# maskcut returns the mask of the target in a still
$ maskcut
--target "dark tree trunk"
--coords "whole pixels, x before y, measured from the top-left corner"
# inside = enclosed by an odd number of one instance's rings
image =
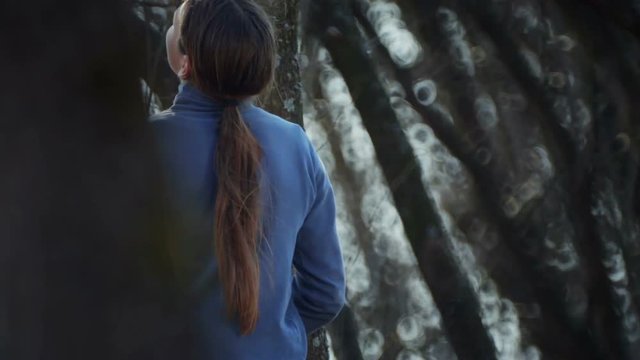
[[[300,76],[298,41],[298,33],[299,29],[298,22],[299,9],[298,0],[259,0],[272,17],[272,21],[276,29],[276,33],[278,53],[278,61],[273,87],[262,97],[261,105],[271,112],[288,120],[302,125],[301,83]]]
[[[525,310],[519,317],[523,343],[533,343],[546,358],[630,359],[639,351],[640,327],[638,318],[640,238],[638,224],[638,147],[640,123],[631,105],[640,90],[639,9],[629,1],[521,1],[517,2],[440,0],[436,1],[406,0],[375,2],[353,0],[349,2],[309,2],[309,30],[323,43],[348,86],[348,90],[370,136],[419,263],[443,317],[443,323],[459,356],[466,357],[464,341],[456,344],[455,317],[448,317],[444,300],[456,297],[437,287],[437,264],[425,271],[422,257],[447,254],[431,249],[425,255],[412,235],[414,228],[396,183],[413,190],[413,201],[421,204],[419,184],[409,175],[398,180],[404,138],[388,124],[397,122],[388,106],[389,97],[377,80],[378,71],[390,71],[382,77],[398,80],[404,97],[454,157],[465,166],[474,182],[473,210],[458,216],[450,209],[413,208],[413,215],[437,225],[437,211],[449,211],[464,232],[468,217],[481,218],[499,233],[497,245],[470,244],[484,259],[482,265],[499,286],[500,296],[526,307],[538,309],[532,317]],[[393,35],[390,26],[401,11],[413,34],[421,37],[425,56],[412,66],[396,65],[386,44]],[[536,196],[513,208],[509,202],[539,173],[524,151],[534,146],[544,150],[552,169]],[[485,114],[478,110],[478,100],[492,99],[498,125],[487,131]],[[425,77],[432,81],[435,101],[424,104],[425,93],[415,92],[416,84]],[[523,100],[517,111],[509,102],[513,96]],[[388,19],[384,32],[372,23]],[[470,311],[474,303],[459,305]]]
[[[298,36],[299,27],[298,22],[299,9],[298,0],[259,0],[271,16],[276,32],[278,52],[278,62],[273,85],[271,89],[261,97],[259,102],[266,110],[303,127],[301,93],[302,86],[299,63]],[[308,336],[308,360],[329,360],[326,329],[320,329]]]
[[[183,359],[184,351],[177,339],[180,328],[173,317],[177,296],[165,241],[167,237],[163,208],[140,91],[138,68],[128,61],[140,56],[127,40],[131,24],[128,11],[120,1],[92,2],[73,0],[65,2],[38,0],[16,3],[0,16],[0,47],[11,50],[0,59],[2,76],[8,86],[0,99],[3,114],[0,120],[0,199],[0,349],[0,357],[8,359]]]
[[[307,24],[310,31],[326,46],[336,66],[344,78],[371,138],[380,164],[391,189],[395,203],[422,273],[440,310],[448,337],[460,359],[496,359],[495,346],[481,322],[477,299],[468,281],[457,266],[449,248],[442,222],[422,183],[420,170],[408,141],[402,131],[384,90],[378,79],[370,59],[363,48],[364,42],[356,26],[353,14],[347,3],[339,1],[329,1],[321,5],[314,2],[309,3]],[[450,283],[458,284],[451,288]]]

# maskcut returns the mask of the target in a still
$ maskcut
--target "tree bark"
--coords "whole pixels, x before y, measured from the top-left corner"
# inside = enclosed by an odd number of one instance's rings
[[[299,29],[298,23],[299,9],[298,0],[258,0],[272,17],[272,21],[275,27],[278,53],[278,59],[274,82],[271,88],[259,98],[259,105],[263,106],[266,110],[303,127],[301,92],[302,87],[299,63],[298,33]],[[316,331],[308,336],[308,351],[307,360],[328,360],[328,347],[326,330],[324,328]]]
[[[278,58],[274,84],[268,92],[261,97],[261,105],[271,112],[283,118],[296,123],[302,126],[301,79],[300,75],[298,37],[299,28],[298,24],[299,8],[298,0],[258,0],[272,17],[272,21],[275,27],[278,52]]]

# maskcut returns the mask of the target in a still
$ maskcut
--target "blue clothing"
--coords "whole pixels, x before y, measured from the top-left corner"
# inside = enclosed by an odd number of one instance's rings
[[[261,173],[264,239],[260,243],[260,282],[259,315],[256,331],[247,336],[241,336],[236,322],[227,317],[222,287],[218,278],[213,242],[213,213],[217,183],[214,165],[218,125],[223,109],[221,104],[209,98],[189,83],[182,85],[171,108],[151,118],[166,176],[170,198],[178,211],[179,222],[184,225],[181,239],[173,254],[187,286],[190,303],[186,323],[195,345],[191,348],[195,359],[264,360],[302,360],[307,356],[306,334],[330,322],[343,307],[345,295],[345,281],[342,257],[336,230],[336,216],[333,190],[320,159],[300,126],[286,121],[247,102],[240,105],[242,117],[260,144],[263,152]]]

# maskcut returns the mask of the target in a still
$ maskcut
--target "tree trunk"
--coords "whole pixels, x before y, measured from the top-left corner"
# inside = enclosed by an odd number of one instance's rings
[[[270,90],[261,98],[261,105],[271,112],[283,118],[296,123],[302,126],[301,82],[300,77],[298,37],[299,28],[298,23],[299,8],[298,0],[258,0],[272,17],[272,22],[275,26],[278,52],[278,58],[274,84]]]
[[[150,134],[143,109],[139,81],[140,71],[128,61],[140,56],[127,40],[130,27],[128,11],[119,1],[96,2],[35,0],[15,3],[10,11],[0,14],[0,47],[12,50],[0,59],[0,71],[9,88],[0,99],[3,114],[0,118],[0,199],[0,344],[0,357],[8,359],[181,359],[187,344],[178,344],[179,327],[172,311],[177,295],[165,242],[168,238],[156,168],[152,159]]]
[[[389,100],[363,47],[364,42],[355,23],[353,13],[346,3],[339,1],[329,1],[320,5],[309,1],[309,18],[307,23],[310,31],[327,47],[335,65],[344,77],[359,112],[372,140],[378,160],[391,189],[393,198],[422,273],[440,310],[448,337],[460,359],[496,359],[496,350],[479,317],[479,304],[471,286],[458,267],[450,251],[442,221],[426,191],[421,178],[421,172],[410,146],[390,105]],[[458,284],[452,288],[451,283]]]
[[[299,5],[297,0],[258,0],[271,16],[276,32],[278,55],[278,60],[274,82],[271,89],[260,98],[260,103],[266,110],[303,127],[301,93],[302,88],[299,63],[298,31]],[[320,329],[308,336],[308,360],[329,360],[326,329]]]

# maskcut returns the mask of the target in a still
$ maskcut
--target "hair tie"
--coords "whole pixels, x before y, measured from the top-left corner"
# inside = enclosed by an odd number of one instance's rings
[[[239,105],[239,100],[231,98],[224,98],[223,97],[222,102],[223,107],[234,107]]]

